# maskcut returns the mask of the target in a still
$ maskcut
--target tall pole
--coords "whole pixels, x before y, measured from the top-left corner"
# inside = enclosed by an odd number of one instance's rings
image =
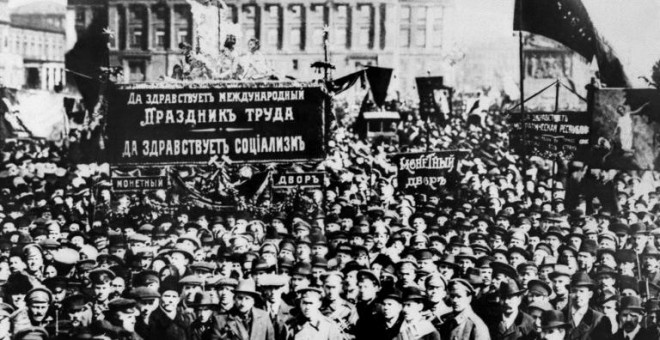
[[[526,122],[524,89],[525,69],[525,64],[523,46],[524,42],[522,29],[523,17],[523,7],[524,1],[519,1],[519,13],[516,14],[519,15],[519,21],[521,24],[521,30],[519,30],[519,48],[520,70],[520,93],[521,119],[523,126],[522,130],[523,152],[524,157],[527,153],[528,144],[526,138],[527,138],[526,129]]]
[[[324,69],[324,81],[327,83],[329,80],[329,52],[328,48],[329,42],[329,30],[330,30],[329,26],[325,26],[324,29],[324,38],[323,42],[324,46],[324,61],[326,66]]]

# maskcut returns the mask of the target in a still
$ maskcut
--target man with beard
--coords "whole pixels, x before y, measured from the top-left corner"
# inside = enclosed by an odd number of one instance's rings
[[[519,309],[522,301],[522,296],[525,291],[521,289],[516,281],[510,279],[506,282],[502,283],[499,290],[500,299],[501,315],[497,323],[490,325],[490,331],[494,339],[508,340],[533,339],[536,335],[534,328],[534,322],[533,318]]]
[[[571,294],[572,298],[571,305],[564,312],[569,320],[571,327],[567,335],[567,339],[572,340],[588,340],[586,339],[599,340],[608,339],[612,336],[611,329],[611,324],[608,318],[603,314],[592,309],[589,304],[594,292],[595,284],[586,272],[578,272],[571,277]]]
[[[614,335],[613,340],[647,340],[658,339],[654,332],[642,327],[641,323],[644,315],[644,307],[642,307],[642,302],[640,298],[635,296],[625,296],[621,298],[620,317],[622,322],[621,329]]]
[[[105,313],[105,319],[96,321],[92,324],[92,329],[95,329],[97,333],[105,334],[111,337],[129,340],[143,340],[135,331],[136,319],[138,312],[136,308],[136,304],[134,300],[122,298],[118,298],[108,303],[108,309]]]
[[[296,317],[289,320],[286,324],[285,332],[278,338],[282,340],[306,340],[310,339],[319,340],[343,340],[344,338],[338,326],[333,322],[328,319],[320,312],[322,292],[319,288],[307,287],[299,291],[300,295],[299,306],[300,313]]]
[[[292,317],[292,306],[283,301],[282,296],[284,288],[287,283],[286,277],[274,274],[268,274],[259,278],[258,285],[265,301],[264,306],[265,311],[267,312],[273,325],[276,335],[281,333],[284,330],[285,322]]]
[[[159,308],[152,312],[148,320],[149,330],[147,340],[188,340],[188,330],[192,321],[192,316],[181,312],[177,308],[181,300],[179,292],[177,289],[177,282],[171,277],[167,277],[161,284],[160,291],[161,295]]]
[[[194,309],[196,318],[192,323],[190,327],[191,340],[201,340],[208,339],[212,330],[214,312],[218,305],[219,301],[216,291],[207,291],[205,292],[198,292],[195,296],[191,305]]]
[[[136,332],[143,338],[147,339],[149,336],[149,320],[152,313],[158,308],[160,295],[158,292],[150,288],[142,286],[133,289],[129,292],[129,296],[135,300],[139,314],[136,321]]]
[[[232,339],[237,340],[274,340],[275,337],[273,325],[267,312],[254,307],[256,301],[261,301],[261,296],[256,290],[256,285],[254,281],[250,279],[239,281],[236,288],[234,306],[227,314],[216,316],[213,321],[213,328],[209,339],[216,340]]]
[[[378,277],[372,272],[368,270],[360,270],[357,275],[359,291],[358,299],[359,301],[356,306],[359,318],[356,324],[355,332],[357,340],[370,339],[374,328],[377,324],[378,307],[376,301],[377,294],[380,289],[380,282]]]
[[[450,304],[452,308],[452,312],[445,319],[439,330],[440,335],[442,339],[458,340],[459,339],[484,340],[490,340],[490,336],[488,328],[481,318],[476,315],[472,309],[471,304],[474,294],[474,290],[471,284],[467,281],[463,279],[453,279],[448,282]]]
[[[344,334],[353,336],[354,332],[354,328],[358,319],[358,314],[354,305],[341,298],[343,274],[339,272],[331,272],[323,275],[323,289],[325,292],[325,296],[322,302],[321,310],[322,314],[339,325],[340,328]]]

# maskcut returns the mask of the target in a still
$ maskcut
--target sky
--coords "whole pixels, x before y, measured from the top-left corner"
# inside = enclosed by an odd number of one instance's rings
[[[45,0],[10,0],[9,3],[9,7],[11,8],[20,6],[36,2],[41,2]],[[67,0],[47,0],[50,2],[54,2],[62,5],[66,5],[67,4]]]

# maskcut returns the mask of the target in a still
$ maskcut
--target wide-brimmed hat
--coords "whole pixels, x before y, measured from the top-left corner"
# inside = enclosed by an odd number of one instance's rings
[[[634,296],[623,296],[620,301],[620,306],[619,310],[622,311],[627,309],[628,310],[638,311],[641,312],[645,310],[643,306],[642,305],[642,301],[640,297]]]
[[[245,279],[243,280],[239,280],[236,288],[234,291],[234,295],[241,294],[245,294],[253,297],[255,300],[260,301],[261,299],[261,295],[256,289],[256,284],[254,280],[252,279]]]
[[[499,292],[500,296],[504,298],[523,294],[526,290],[521,288],[518,283],[514,280],[513,279],[509,279],[505,281],[500,285]]]
[[[192,307],[199,307],[206,306],[217,307],[220,303],[217,291],[213,290],[209,291],[199,292],[195,295],[193,302],[189,305]]]
[[[588,274],[589,273],[582,271],[580,271],[576,273],[571,277],[571,287],[583,287],[594,288],[595,284],[595,283]]]

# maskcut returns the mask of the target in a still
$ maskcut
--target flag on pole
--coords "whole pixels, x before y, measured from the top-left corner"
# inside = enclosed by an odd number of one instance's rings
[[[389,68],[373,67],[369,67],[366,71],[366,76],[370,87],[373,100],[378,107],[382,107],[384,105],[387,95],[387,93],[391,79],[393,69]]]
[[[334,80],[329,83],[329,90],[333,92],[336,95],[342,93],[346,91],[356,84],[358,80],[362,81],[364,86],[365,75],[365,71],[361,70],[356,72]]]
[[[514,30],[525,31],[547,37],[563,44],[585,58],[590,63],[595,55],[599,68],[601,81],[609,87],[629,87],[629,82],[620,61],[605,39],[599,34],[581,0],[516,0],[514,16]]]

